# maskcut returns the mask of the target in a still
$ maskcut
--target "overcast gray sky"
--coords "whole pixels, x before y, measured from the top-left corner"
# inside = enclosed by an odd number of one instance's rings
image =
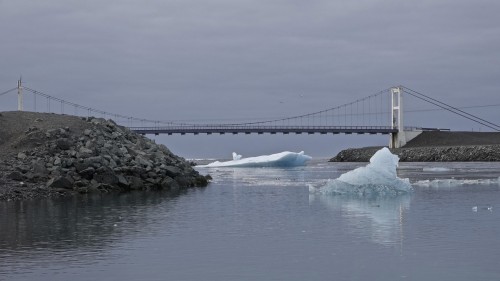
[[[130,0],[84,1],[52,0],[38,1],[0,0],[0,92],[16,86],[16,81],[21,73],[27,86],[73,102],[113,112],[152,119],[176,120],[269,118],[307,113],[349,102],[400,84],[456,106],[500,104],[500,0],[422,0],[418,1],[382,0],[341,1],[331,0],[294,1],[274,0],[188,0],[134,1]],[[230,154],[233,150],[246,155],[276,152],[283,150],[303,150],[315,156],[331,156],[341,148],[356,145],[378,145],[387,143],[386,136],[162,136],[155,139],[185,157],[218,157]],[[408,125],[449,128],[459,130],[486,130],[478,125],[449,114],[436,115],[424,113],[419,116],[415,113],[407,117]],[[500,123],[500,107],[493,106],[468,110],[495,123]],[[14,96],[0,98],[0,110],[15,110],[11,103]],[[407,103],[414,104],[409,97]]]

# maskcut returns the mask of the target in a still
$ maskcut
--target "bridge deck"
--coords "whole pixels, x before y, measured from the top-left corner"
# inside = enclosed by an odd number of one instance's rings
[[[279,133],[284,134],[313,134],[317,133],[322,134],[341,134],[387,134],[396,133],[398,130],[389,126],[207,126],[201,125],[199,126],[178,126],[156,127],[131,127],[128,129],[140,134],[153,134],[157,135],[162,134],[166,134],[170,135],[175,134],[196,134],[222,134],[263,134],[267,133],[271,134],[275,134]]]

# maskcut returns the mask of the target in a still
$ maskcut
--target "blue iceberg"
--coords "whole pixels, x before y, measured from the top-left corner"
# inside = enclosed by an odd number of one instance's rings
[[[404,194],[412,191],[412,187],[410,183],[409,179],[402,179],[398,177],[396,170],[399,160],[398,156],[394,155],[386,148],[382,148],[371,157],[370,162],[367,166],[358,168],[343,174],[336,179],[330,180],[323,185],[318,187],[310,185],[309,188],[310,193],[319,194],[347,195],[364,197],[394,195]]]
[[[244,158],[240,155],[233,152],[233,160],[224,162],[216,161],[206,165],[199,167],[288,167],[303,166],[313,158],[304,154],[304,150],[298,153],[286,151],[279,153],[268,155]]]

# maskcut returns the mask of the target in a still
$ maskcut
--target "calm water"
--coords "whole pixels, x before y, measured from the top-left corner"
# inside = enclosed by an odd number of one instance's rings
[[[310,196],[307,184],[317,184],[363,164],[337,164],[314,161],[306,167],[285,169],[199,168],[202,173],[210,173],[215,179],[208,188],[190,190],[179,194],[157,193],[133,193],[121,195],[92,196],[61,200],[45,200],[26,202],[0,202],[0,280],[310,280],[500,280],[500,185],[474,183],[448,187],[417,187],[411,195],[392,198],[361,199],[330,196]],[[430,179],[499,179],[500,163],[452,163],[403,164],[398,171],[400,177],[408,177],[412,182]]]

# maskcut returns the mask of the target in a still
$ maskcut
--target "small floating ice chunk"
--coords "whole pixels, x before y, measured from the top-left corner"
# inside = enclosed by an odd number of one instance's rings
[[[303,166],[313,158],[304,154],[304,150],[298,153],[286,151],[279,153],[254,157],[243,158],[239,155],[233,152],[233,160],[224,162],[216,161],[206,165],[198,167],[286,167]]]
[[[329,180],[325,185],[318,187],[310,186],[309,189],[311,193],[363,196],[395,195],[407,193],[411,191],[412,187],[408,179],[402,179],[398,177],[396,170],[399,160],[398,156],[394,155],[386,148],[382,148],[371,157],[370,162],[367,166],[358,168],[343,174],[338,178],[333,180]]]
[[[489,205],[481,207],[475,206],[473,206],[472,209],[473,212],[478,212],[478,210],[485,210],[491,212],[493,211],[493,207]]]
[[[496,185],[500,185],[500,178],[496,179],[444,179],[426,180],[422,180],[414,182],[413,185],[416,186],[434,188],[440,188],[447,187],[445,188],[454,187],[468,185],[478,185],[485,186]]]
[[[452,169],[444,167],[424,167],[422,170],[425,172],[447,172],[452,171]]]

